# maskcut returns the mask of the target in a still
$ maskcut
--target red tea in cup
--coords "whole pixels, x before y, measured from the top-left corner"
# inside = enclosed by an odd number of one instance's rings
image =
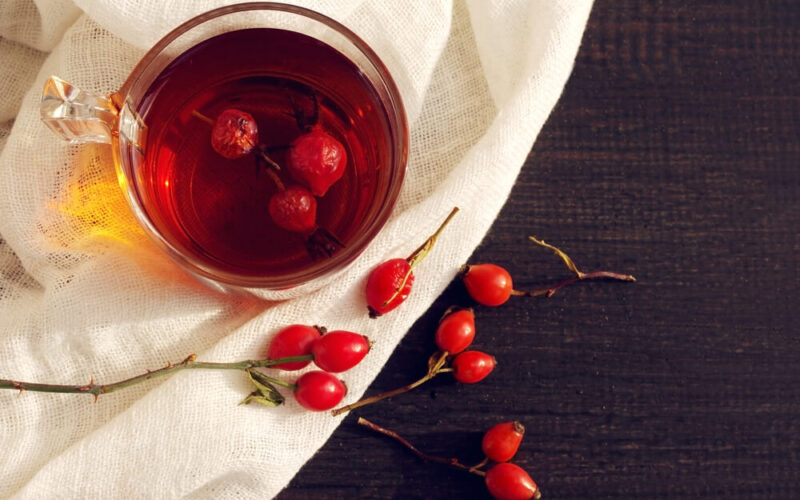
[[[119,91],[106,97],[87,94],[54,77],[46,84],[42,102],[42,118],[50,127],[72,142],[111,142],[121,183],[136,215],[148,233],[176,262],[200,277],[222,284],[277,290],[315,283],[355,259],[387,220],[403,180],[407,150],[407,127],[399,92],[379,57],[357,36],[335,21],[306,9],[278,4],[255,3],[224,7],[193,18],[171,32],[148,52]],[[294,140],[310,131],[322,133],[340,146],[346,159],[342,174],[326,191],[315,189],[296,206],[317,207],[308,227],[289,229],[274,218],[269,201],[279,193],[296,193],[311,186],[290,168]],[[222,112],[233,109],[255,121],[258,139],[251,152],[238,157],[223,156],[212,145],[212,128]]]
[[[162,235],[203,266],[235,274],[257,276],[280,273],[294,273],[320,264],[309,245],[324,245],[310,240],[311,234],[282,229],[270,216],[268,207],[271,197],[283,186],[298,184],[289,174],[288,162],[292,142],[313,124],[340,142],[347,152],[344,173],[317,202],[316,224],[334,238],[330,252],[335,253],[339,244],[346,248],[356,238],[382,184],[389,182],[387,165],[392,161],[386,140],[390,133],[377,94],[358,68],[338,51],[307,36],[284,30],[260,28],[225,33],[200,43],[170,63],[147,90],[138,111],[147,126],[147,154],[132,168],[139,181],[138,195],[144,210]],[[278,172],[254,152],[231,160],[211,148],[212,120],[231,107],[249,113],[257,123],[259,145],[280,168]]]

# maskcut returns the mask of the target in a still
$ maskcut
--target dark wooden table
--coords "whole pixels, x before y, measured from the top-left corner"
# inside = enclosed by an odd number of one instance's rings
[[[564,248],[584,270],[607,268],[636,274],[639,283],[585,282],[566,288],[548,300],[516,298],[500,308],[478,307],[476,348],[492,352],[500,362],[494,373],[480,384],[466,387],[443,375],[414,392],[353,412],[279,497],[283,499],[398,498],[488,498],[481,478],[446,466],[423,463],[404,448],[355,424],[358,415],[397,431],[427,452],[478,462],[481,433],[496,422],[517,419],[528,429],[515,462],[528,469],[548,499],[800,498],[800,279],[800,1],[596,1],[570,82],[539,137],[503,212],[470,262],[492,261],[508,267],[520,288],[540,286],[567,275],[554,255],[525,241],[532,233]],[[449,305],[470,303],[459,282],[451,285],[430,311],[415,324],[367,393],[373,394],[405,384],[424,371],[437,319]]]

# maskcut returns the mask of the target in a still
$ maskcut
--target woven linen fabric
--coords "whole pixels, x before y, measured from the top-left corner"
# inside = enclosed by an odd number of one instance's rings
[[[377,238],[354,264],[321,289],[289,300],[269,301],[257,295],[228,295],[208,288],[183,272],[148,239],[129,210],[115,176],[110,145],[66,145],[40,122],[39,103],[45,78],[55,74],[89,92],[108,94],[118,88],[147,49],[171,29],[193,16],[227,2],[208,0],[6,0],[0,4],[0,228],[0,378],[66,384],[117,381],[184,359],[190,352],[207,361],[235,361],[263,356],[268,341],[282,326],[297,322],[360,332],[374,339],[373,349],[360,365],[342,375],[350,387],[345,403],[359,399],[409,327],[440,294],[485,235],[504,202],[535,139],[568,78],[591,6],[591,0],[458,0],[378,2],[330,0],[300,2],[345,24],[372,46],[386,64],[401,90],[410,124],[410,152],[407,177],[393,216]],[[276,495],[325,441],[343,418],[304,410],[290,396],[282,407],[237,406],[250,389],[245,374],[237,371],[185,371],[93,399],[87,395],[0,391],[0,497],[37,498],[266,498]],[[414,292],[399,310],[373,321],[365,313],[364,283],[370,269],[387,258],[409,255],[438,225],[455,205],[462,209],[418,269]]]

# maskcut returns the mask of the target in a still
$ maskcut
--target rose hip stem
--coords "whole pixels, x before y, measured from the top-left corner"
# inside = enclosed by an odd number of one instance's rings
[[[395,432],[377,425],[362,417],[359,417],[357,423],[374,431],[392,438],[399,442],[415,454],[424,461],[429,462],[442,463],[480,476],[485,477],[486,473],[473,467],[464,464],[460,462],[455,458],[440,457],[427,454],[421,451],[414,446],[407,440]]]
[[[432,235],[405,260],[409,263],[409,268],[404,276],[402,281],[392,296],[383,303],[384,307],[396,299],[405,286],[415,267],[420,262],[428,255],[438,238],[449,223],[459,210],[459,207],[454,207],[446,218]]]
[[[308,361],[314,359],[311,354],[289,357],[273,360],[248,360],[237,362],[224,363],[216,362],[197,362],[195,354],[191,354],[182,361],[175,364],[169,362],[165,367],[151,371],[120,381],[108,384],[95,384],[93,377],[87,385],[65,385],[25,382],[6,379],[0,379],[0,389],[10,389],[17,390],[21,393],[25,391],[59,393],[92,394],[96,400],[101,395],[117,391],[144,381],[163,376],[187,369],[230,370],[246,371],[260,367],[269,367],[273,365],[290,362]],[[265,379],[274,384],[294,390],[296,385],[261,374]]]
[[[603,278],[631,282],[635,282],[636,278],[632,275],[606,271],[596,271],[585,273],[579,270],[570,257],[560,249],[541,240],[533,236],[529,236],[530,240],[539,245],[552,250],[565,264],[568,269],[575,274],[575,276],[564,280],[548,288],[526,291],[512,290],[511,294],[517,296],[544,296],[548,298],[555,294],[559,289],[576,282],[591,279],[596,279]]]
[[[266,148],[261,147],[255,144],[254,150],[259,156],[262,159],[269,165],[280,172],[281,168],[279,164],[273,160],[267,155]],[[193,116],[207,123],[213,127],[216,122],[209,117],[203,114],[196,110],[193,110],[192,113]]]
[[[332,410],[331,414],[335,416],[349,411],[411,390],[426,382],[441,373],[450,372],[453,369],[444,367],[447,357],[449,353],[445,351],[436,353],[428,360],[428,370],[425,376],[410,384],[400,387],[396,389],[363,399],[357,402]]]

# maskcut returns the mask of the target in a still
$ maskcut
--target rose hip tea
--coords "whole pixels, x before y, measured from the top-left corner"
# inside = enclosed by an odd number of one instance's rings
[[[353,62],[332,47],[300,33],[270,28],[254,28],[225,33],[203,41],[172,61],[151,84],[137,109],[147,127],[144,154],[132,159],[137,198],[144,213],[163,239],[210,274],[257,279],[267,276],[287,276],[308,271],[334,257],[362,236],[368,221],[385,201],[386,184],[390,181],[391,133],[382,102],[370,82]]]

